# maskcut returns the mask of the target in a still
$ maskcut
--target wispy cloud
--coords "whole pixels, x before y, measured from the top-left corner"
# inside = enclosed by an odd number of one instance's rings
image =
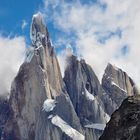
[[[67,43],[75,35],[75,39],[71,41],[76,47],[78,54],[83,56],[87,62],[91,65],[99,77],[101,78],[106,65],[110,62],[118,66],[124,70],[138,83],[140,83],[140,65],[138,61],[140,54],[140,38],[139,40],[140,32],[140,27],[139,29],[140,21],[140,1],[138,0],[132,1],[134,0],[98,0],[95,2],[83,3],[79,0],[75,2],[75,1],[70,2],[54,0],[50,1],[44,0],[45,10],[47,21],[51,21],[53,23],[54,27],[65,33],[58,36],[57,40],[52,40],[57,42],[61,37],[67,40],[63,45]],[[124,54],[124,48],[127,49]]]
[[[21,26],[22,30],[24,30],[28,24],[26,20],[22,20],[22,22]]]
[[[18,70],[20,66],[23,61],[26,45],[25,46],[25,41],[23,37],[16,37],[12,38],[0,36],[0,82],[1,80],[0,89],[0,95],[2,95],[4,96],[8,94],[9,93],[12,81],[16,75]]]

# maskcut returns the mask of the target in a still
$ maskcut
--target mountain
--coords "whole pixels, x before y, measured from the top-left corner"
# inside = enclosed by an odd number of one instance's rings
[[[135,83],[134,82],[127,74],[127,73],[123,71],[115,66],[114,66],[109,63],[106,68],[105,71],[105,72],[102,79],[102,86],[105,91],[115,103],[117,108],[121,105],[122,101],[129,96],[136,95],[138,94],[138,90]]]
[[[99,140],[139,140],[140,138],[140,95],[136,95],[134,96],[128,97],[128,98],[124,100],[122,104],[119,108],[119,109],[114,112],[111,117],[111,119],[107,125],[103,134],[100,138]]]
[[[98,94],[103,94],[104,91],[103,90],[99,82],[97,77],[90,66],[87,64],[86,64],[84,60],[77,60],[76,56],[73,55],[68,58],[67,67],[65,71],[64,81],[66,86],[67,91],[70,97],[74,107],[81,121],[81,123],[84,123],[84,121],[91,121],[92,123],[96,122],[105,123],[108,121],[108,116],[105,112],[104,106],[102,102],[98,96]]]
[[[95,73],[90,66],[83,59],[79,60],[74,54],[70,53],[69,54],[66,59],[67,65],[65,71],[64,78],[62,78],[58,61],[53,47],[51,43],[48,30],[45,24],[41,13],[33,15],[30,34],[32,44],[28,51],[27,50],[25,61],[21,66],[17,75],[13,81],[11,87],[10,97],[5,99],[3,98],[0,99],[0,136],[1,140],[98,140],[100,136],[101,136],[106,125],[110,119],[110,115],[118,108],[124,99],[131,95],[137,95],[138,92],[134,82],[126,73],[110,64],[106,68],[101,85]]]
[[[10,100],[9,98],[9,103],[11,110],[10,118],[7,121],[1,139],[10,140],[59,140],[68,139],[66,140],[77,139],[84,140],[83,130],[82,130],[79,119],[76,114],[69,97],[67,93],[64,88],[64,85],[59,66],[54,50],[54,49],[51,45],[47,29],[44,24],[42,17],[40,13],[33,16],[31,28],[32,47],[28,53],[26,58],[12,84],[11,91]]]

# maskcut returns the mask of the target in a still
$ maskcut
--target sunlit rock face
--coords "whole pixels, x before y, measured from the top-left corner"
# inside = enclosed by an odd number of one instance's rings
[[[119,109],[114,112],[111,117],[111,119],[107,125],[103,134],[100,138],[100,140],[139,140],[140,138],[140,95],[136,95],[134,96],[128,97],[128,98],[124,100],[122,104],[119,108]]]
[[[117,67],[110,64],[109,63],[105,70],[105,72],[103,76],[102,83],[102,87],[103,87],[105,91],[116,104],[118,108],[120,106],[123,100],[129,96],[136,95],[138,94],[138,89],[137,89],[135,84],[133,80],[127,75],[127,73],[118,68]]]
[[[46,27],[43,19],[43,15],[39,12],[37,14],[33,15],[31,26],[30,31],[30,36],[32,43],[34,47],[39,47],[39,45],[42,45],[42,42],[44,46],[48,41],[49,43],[49,36],[48,31]]]
[[[127,74],[113,67],[112,65],[108,66],[103,77],[102,83],[101,85],[96,75],[90,66],[83,59],[79,60],[77,58],[73,53],[71,47],[67,47],[66,52],[66,59],[67,63],[64,78],[62,78],[58,61],[53,47],[50,41],[49,34],[43,20],[43,14],[39,13],[33,15],[30,33],[32,43],[31,46],[26,53],[25,61],[21,66],[17,75],[12,83],[10,97],[7,99],[0,99],[0,134],[1,140],[98,140],[102,134],[107,122],[110,120],[110,116],[119,106],[123,100],[125,98],[129,95],[133,95],[138,93],[134,83],[131,78],[127,76]]]

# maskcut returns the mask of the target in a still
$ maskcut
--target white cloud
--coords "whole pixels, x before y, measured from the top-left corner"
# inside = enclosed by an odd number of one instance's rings
[[[100,79],[108,62],[112,62],[112,63],[126,71],[136,82],[136,83],[140,85],[140,65],[139,61],[140,51],[140,27],[139,29],[140,21],[140,1],[138,0],[98,0],[97,3],[81,4],[80,1],[74,2],[69,3],[64,1],[58,3],[58,0],[54,0],[50,2],[47,0],[45,0],[46,4],[45,6],[46,12],[56,27],[65,32],[64,36],[70,32],[76,36],[75,43],[77,47],[78,51],[92,67],[100,78]],[[120,36],[115,34],[107,38],[104,44],[99,43],[99,39],[103,39],[100,37],[104,37],[106,38],[108,33],[117,32],[115,31],[119,29],[121,31]],[[124,46],[129,46],[129,53],[125,55],[122,55],[121,51]],[[51,11],[49,11],[51,6]],[[58,39],[62,37],[60,36]],[[69,40],[72,38],[68,38]]]
[[[25,41],[23,37],[16,37],[12,38],[4,37],[0,36],[0,82],[1,80],[0,88],[0,95],[8,95],[6,94],[10,91],[11,83],[14,78],[15,77],[20,66],[23,61],[25,52]]]
[[[21,26],[22,30],[24,30],[28,24],[26,20],[22,20],[22,25]]]
[[[63,78],[64,76],[64,72],[67,65],[66,61],[65,57],[66,58],[72,55],[73,54],[73,50],[70,44],[66,44],[66,47],[63,51],[59,52],[57,56],[59,63],[62,75]]]

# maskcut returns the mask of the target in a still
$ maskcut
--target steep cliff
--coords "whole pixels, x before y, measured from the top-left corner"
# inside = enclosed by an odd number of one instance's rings
[[[107,122],[110,120],[110,116],[120,105],[125,98],[130,95],[137,95],[138,93],[137,89],[132,79],[123,71],[109,64],[106,69],[101,85],[96,75],[90,66],[82,59],[78,60],[76,56],[69,51],[67,58],[67,66],[65,72],[64,78],[62,78],[57,58],[53,47],[51,43],[48,31],[44,23],[43,18],[41,13],[38,13],[32,17],[32,21],[30,35],[32,43],[26,54],[25,62],[21,66],[17,75],[12,83],[11,92],[9,99],[0,99],[0,139],[3,140],[97,140],[102,134]],[[113,121],[110,121],[103,135],[103,137],[108,130],[108,126]],[[113,128],[111,132],[116,132]],[[134,101],[139,102],[134,99]],[[122,116],[123,118],[123,111]]]
[[[134,96],[128,97],[128,98],[124,100],[122,104],[119,108],[119,109],[114,112],[111,117],[111,119],[107,125],[102,136],[101,135],[100,140],[139,140],[140,138],[140,95],[136,95]]]
[[[39,14],[34,15],[32,20],[31,29],[31,34],[32,46],[27,54],[25,62],[22,65],[17,75],[12,84],[11,93],[9,103],[11,110],[10,116],[4,128],[1,139],[10,140],[72,140],[70,139],[77,140],[84,140],[83,130],[82,129],[78,118],[68,95],[65,89],[64,90],[64,85],[59,66],[54,50],[54,49],[51,45],[47,29],[44,24],[41,13],[37,13]]]
[[[113,101],[116,103],[117,107],[118,108],[121,104],[123,100],[129,96],[135,95],[138,94],[138,90],[133,80],[128,76],[126,72],[123,71],[115,66],[114,66],[109,63],[106,68],[105,71],[105,72],[102,79],[102,86],[104,89],[107,94],[108,92],[108,94],[112,100]]]

